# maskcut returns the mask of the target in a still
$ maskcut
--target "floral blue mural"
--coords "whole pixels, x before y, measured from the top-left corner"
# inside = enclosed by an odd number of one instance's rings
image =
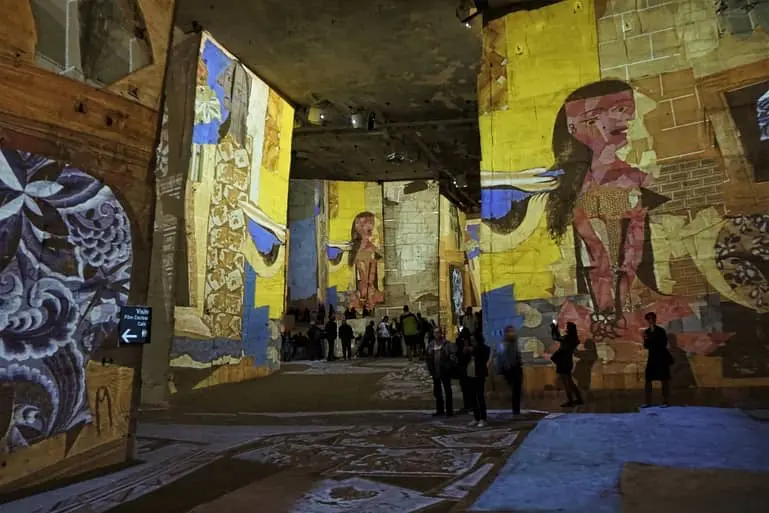
[[[0,426],[0,437],[6,435],[11,449],[27,446],[91,420],[87,401],[85,368],[92,354],[116,329],[120,307],[126,303],[130,286],[132,255],[131,229],[126,212],[109,187],[83,171],[49,159],[24,152],[2,149],[0,153],[0,383],[10,383],[13,390],[13,409],[9,426]]]

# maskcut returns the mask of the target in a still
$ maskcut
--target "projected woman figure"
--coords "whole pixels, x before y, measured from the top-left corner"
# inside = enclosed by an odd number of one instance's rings
[[[349,303],[351,307],[358,309],[365,307],[370,310],[383,301],[383,295],[379,288],[378,265],[382,257],[381,251],[374,242],[375,216],[370,212],[362,212],[357,215],[353,221],[351,229],[351,248],[349,254],[349,265],[353,267],[355,282],[355,292]]]
[[[602,81],[579,88],[569,96],[557,116],[553,134],[553,147],[556,159],[554,168],[561,171],[558,185],[549,195],[546,208],[549,229],[553,237],[560,240],[569,228],[573,228],[577,236],[578,277],[590,293],[595,316],[612,323],[631,307],[629,292],[641,262],[645,239],[646,210],[641,200],[641,188],[647,181],[649,174],[619,158],[618,152],[627,145],[629,124],[637,117],[633,89],[622,81]]]

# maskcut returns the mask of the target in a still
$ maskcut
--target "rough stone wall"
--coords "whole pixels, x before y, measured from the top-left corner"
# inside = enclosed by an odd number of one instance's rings
[[[737,37],[710,1],[572,0],[532,11],[513,13],[484,27],[484,55],[479,77],[483,204],[480,239],[484,324],[488,337],[498,337],[506,323],[518,325],[522,348],[531,362],[525,382],[530,390],[540,390],[556,381],[548,357],[556,348],[549,337],[550,320],[576,323],[584,349],[574,373],[583,388],[641,388],[646,357],[642,335],[644,313],[654,311],[670,336],[673,386],[769,386],[769,343],[763,342],[769,326],[769,227],[766,136],[769,87],[769,36],[760,28]],[[741,16],[749,25],[757,20],[738,10],[727,15]]]
[[[383,209],[384,213],[385,269],[385,311],[390,315],[399,315],[403,305],[409,305],[414,312],[420,311],[425,315],[437,319],[440,311],[439,298],[439,284],[440,280],[438,250],[439,228],[439,193],[438,184],[434,182],[416,181],[414,182],[388,182],[383,185],[384,197]]]

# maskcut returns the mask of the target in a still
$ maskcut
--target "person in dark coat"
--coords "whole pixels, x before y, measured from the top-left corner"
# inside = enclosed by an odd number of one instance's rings
[[[650,406],[652,399],[652,387],[653,381],[661,381],[662,387],[663,408],[669,406],[670,392],[671,366],[674,362],[668,347],[668,337],[666,331],[655,323],[657,319],[655,312],[649,312],[644,317],[649,327],[644,332],[644,347],[648,352],[647,363],[645,371],[645,402],[644,407]]]
[[[451,376],[455,369],[457,361],[455,344],[446,341],[443,328],[434,328],[434,340],[429,344],[426,357],[427,368],[432,378],[434,395],[436,403],[436,410],[433,416],[453,416],[453,395],[451,385]]]
[[[463,406],[459,412],[460,414],[475,411],[473,384],[471,379],[468,375],[467,370],[468,365],[472,357],[473,348],[470,342],[472,337],[471,333],[467,328],[463,328],[456,339],[456,344],[458,356],[459,372],[458,378],[462,394]]]
[[[352,327],[347,323],[347,319],[343,319],[339,328],[339,332],[338,334],[342,344],[343,357],[345,360],[352,359],[352,341],[354,337],[354,333]]]
[[[327,341],[328,347],[328,353],[327,360],[331,361],[335,359],[334,353],[335,351],[335,345],[336,339],[338,335],[338,329],[333,312],[329,315],[329,320],[325,326],[325,337]]]
[[[572,373],[574,366],[573,357],[576,350],[580,343],[576,325],[569,321],[566,326],[566,331],[565,335],[561,335],[556,323],[553,324],[551,330],[553,339],[560,342],[560,347],[550,358],[556,366],[556,372],[560,378],[565,390],[567,397],[567,402],[561,405],[563,407],[570,407],[584,404],[580,391],[572,379]]]
[[[505,380],[511,388],[512,396],[512,409],[513,415],[520,415],[521,411],[521,401],[523,386],[523,366],[522,357],[518,345],[518,339],[514,326],[510,325],[505,328],[503,341],[497,345],[494,355],[496,373],[503,376]]]
[[[468,344],[470,350],[471,358],[466,372],[470,381],[472,397],[472,402],[474,406],[474,423],[470,424],[481,428],[487,426],[487,410],[485,398],[485,382],[489,372],[489,361],[491,353],[491,348],[487,346],[481,333],[476,333],[475,335],[471,335]]]

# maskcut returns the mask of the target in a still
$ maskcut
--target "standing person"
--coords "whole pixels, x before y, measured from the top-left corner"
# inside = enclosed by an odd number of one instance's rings
[[[329,320],[325,326],[325,336],[327,341],[328,347],[328,352],[327,359],[329,362],[334,360],[335,344],[338,334],[338,329],[333,312],[329,314]]]
[[[425,352],[426,344],[425,346],[425,341],[428,334],[431,330],[431,328],[428,321],[422,316],[421,312],[417,312],[417,318],[419,322],[419,340],[416,349],[417,357],[423,357]]]
[[[506,326],[504,333],[504,338],[502,343],[498,345],[495,354],[495,370],[497,374],[502,374],[511,388],[512,394],[512,411],[515,416],[521,413],[520,407],[521,402],[523,374],[521,354],[518,345],[518,340],[513,326]]]
[[[373,356],[374,352],[374,348],[376,337],[376,331],[374,321],[370,321],[366,327],[364,333],[361,346],[359,351],[361,356]]]
[[[390,337],[389,320],[386,315],[380,322],[378,328],[378,339],[377,356],[387,356],[389,353]]]
[[[459,413],[466,413],[475,411],[474,396],[471,380],[467,372],[472,355],[471,334],[466,328],[463,328],[458,336],[456,340],[456,347],[458,355],[459,371],[457,376],[462,394],[463,406]]]
[[[344,360],[352,359],[352,341],[354,337],[354,333],[352,327],[347,323],[347,319],[342,319],[338,334],[342,344],[342,348],[343,356]]]
[[[403,313],[400,317],[400,323],[407,350],[407,355],[410,359],[416,356],[417,347],[421,333],[420,321],[417,316],[410,312],[408,306],[403,306]]]
[[[470,334],[475,334],[477,330],[476,321],[475,315],[474,315],[472,307],[466,307],[465,313],[462,319],[462,327],[468,330]]]
[[[436,410],[433,416],[444,416],[449,417],[453,416],[453,397],[451,385],[451,374],[453,373],[456,362],[455,348],[445,340],[445,334],[443,328],[436,328],[434,331],[434,339],[428,347],[426,362],[428,370],[432,378],[433,384],[433,391],[436,402]]]
[[[477,333],[470,336],[469,345],[470,349],[471,359],[467,367],[467,374],[470,381],[471,392],[473,397],[474,413],[474,421],[469,424],[474,425],[481,428],[487,426],[487,410],[485,398],[485,382],[488,375],[488,371],[491,349],[486,345],[482,334]]]
[[[649,312],[644,317],[649,327],[644,331],[644,347],[648,352],[647,363],[645,371],[645,403],[643,407],[651,407],[652,395],[652,381],[660,381],[662,385],[663,408],[669,406],[670,394],[670,383],[671,375],[670,368],[674,362],[668,347],[668,337],[666,331],[655,323],[657,319],[655,312]]]
[[[550,358],[556,366],[556,372],[560,378],[565,390],[567,397],[567,402],[561,405],[563,407],[570,407],[584,404],[580,391],[572,379],[572,372],[574,367],[573,356],[580,342],[578,336],[576,325],[572,322],[568,322],[566,326],[566,334],[562,336],[559,331],[557,324],[554,320],[551,330],[553,339],[560,342],[560,347]]]

